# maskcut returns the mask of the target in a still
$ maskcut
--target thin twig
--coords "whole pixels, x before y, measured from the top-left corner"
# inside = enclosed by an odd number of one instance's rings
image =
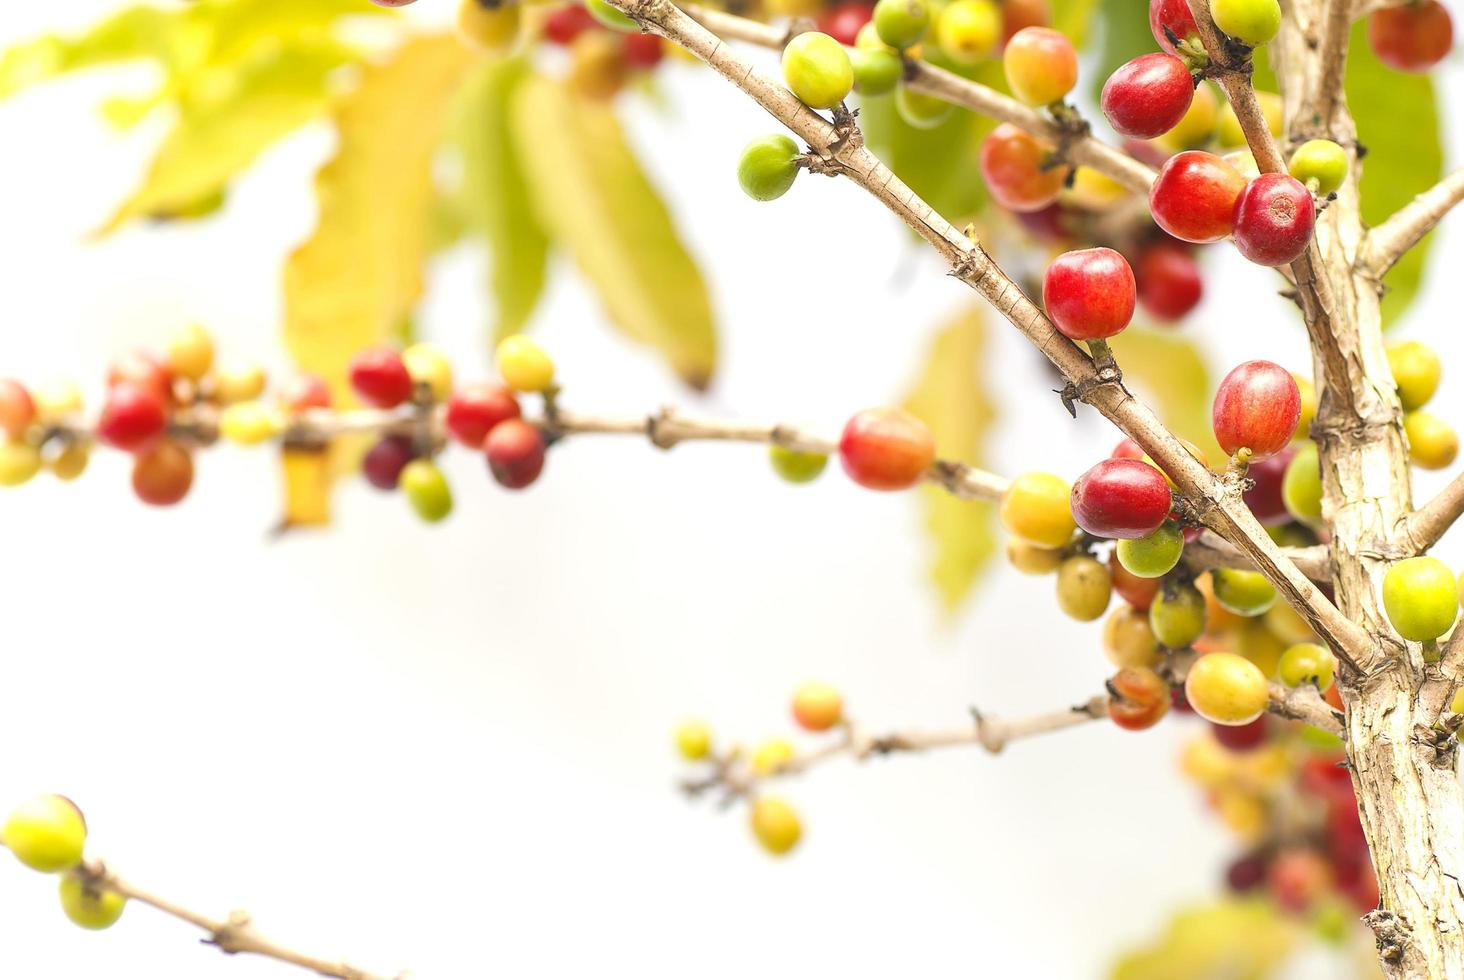
[[[1376,277],[1380,277],[1441,220],[1443,216],[1464,199],[1464,167],[1450,173],[1429,189],[1421,193],[1368,233],[1359,262]]]
[[[1440,492],[1421,507],[1405,517],[1399,530],[1399,536],[1402,544],[1416,554],[1426,551],[1439,541],[1447,531],[1464,513],[1464,472],[1453,478]]]

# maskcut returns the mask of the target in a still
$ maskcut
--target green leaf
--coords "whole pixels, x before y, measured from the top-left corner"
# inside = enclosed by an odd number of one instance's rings
[[[919,379],[905,400],[905,407],[929,425],[943,458],[979,465],[985,456],[987,438],[996,419],[996,408],[988,394],[988,382],[982,369],[987,362],[989,339],[982,309],[973,307],[950,321],[938,332]],[[934,550],[931,574],[948,612],[954,612],[972,589],[996,551],[996,507],[991,502],[963,500],[937,487],[926,485],[920,491]]]
[[[154,7],[139,6],[123,10],[99,22],[84,34],[72,37],[50,35],[20,43],[0,53],[0,98],[8,97],[29,86],[65,73],[103,65],[148,58],[163,59],[173,40],[177,19],[175,15]]]
[[[1267,901],[1251,899],[1224,899],[1180,911],[1169,923],[1164,933],[1151,945],[1122,956],[1109,974],[1111,980],[1263,980],[1271,975],[1300,944],[1305,937],[1299,922],[1288,918]]]
[[[1076,47],[1081,48],[1087,43],[1090,37],[1090,29],[1100,5],[1099,0],[1055,0],[1051,5],[1051,26],[1066,36]]]
[[[1354,25],[1348,53],[1346,95],[1357,126],[1359,140],[1367,149],[1360,186],[1362,219],[1377,225],[1443,176],[1443,158],[1435,84],[1429,76],[1399,73],[1386,67],[1376,58],[1366,40],[1364,21]],[[1382,300],[1384,324],[1392,323],[1406,309],[1418,292],[1432,236],[1426,237],[1397,263],[1383,280],[1390,290]]]
[[[1090,88],[1093,98],[1097,101],[1105,81],[1116,68],[1135,57],[1158,50],[1148,22],[1148,4],[1142,0],[1101,0],[1102,37],[1097,62],[1091,77]]]
[[[512,137],[511,98],[532,71],[521,57],[487,62],[465,88],[455,127],[455,143],[462,157],[463,184],[459,192],[466,228],[484,236],[492,253],[491,287],[496,307],[495,338],[522,330],[535,307],[545,285],[549,239],[531,207],[524,168]]]
[[[1189,340],[1173,331],[1141,328],[1134,325],[1109,341],[1125,379],[1153,404],[1162,421],[1177,435],[1194,443],[1214,462],[1223,457],[1212,431],[1210,407],[1213,390],[1209,370],[1199,349]]]
[[[571,254],[590,285],[596,290],[611,320],[630,337],[659,351],[683,380],[699,389],[709,385],[716,367],[717,340],[709,298],[701,273],[686,249],[665,206],[635,158],[609,105],[573,95],[563,84],[535,76],[522,81],[512,103],[514,133],[536,214],[555,242]]]
[[[479,59],[453,35],[435,35],[408,42],[389,61],[369,69],[358,88],[337,109],[338,150],[316,178],[320,210],[316,231],[287,261],[284,273],[286,347],[302,369],[323,376],[343,402],[350,396],[346,377],[349,358],[360,349],[395,335],[407,321],[424,285],[422,267],[429,248],[430,218],[436,193],[432,167],[459,93]]]

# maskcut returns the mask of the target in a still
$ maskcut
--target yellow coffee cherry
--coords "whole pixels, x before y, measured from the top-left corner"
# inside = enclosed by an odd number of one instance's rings
[[[1059,549],[1047,549],[1013,537],[1007,543],[1006,552],[1009,563],[1021,573],[1031,575],[1041,575],[1050,574],[1056,571],[1064,559],[1064,552]]]
[[[1460,688],[1455,694],[1451,702],[1449,710],[1454,713],[1464,713],[1464,688]]]
[[[461,0],[458,15],[458,28],[462,36],[487,53],[504,53],[512,48],[519,35],[521,5],[513,0],[504,0],[490,4],[480,0]]]
[[[212,336],[200,325],[192,324],[175,334],[168,342],[166,362],[173,374],[196,382],[205,376],[213,366],[215,347]]]
[[[226,404],[257,399],[264,393],[266,378],[262,367],[255,365],[220,370],[215,377],[215,394],[219,401]]]
[[[248,446],[260,444],[278,437],[284,430],[286,422],[283,414],[278,410],[258,401],[245,401],[230,405],[223,411],[219,425],[221,435],[229,441]]]
[[[778,738],[765,741],[758,745],[752,752],[749,759],[749,764],[753,772],[760,776],[771,775],[794,758],[795,752],[794,746],[785,739]]]
[[[1185,693],[1189,703],[1201,717],[1218,724],[1234,726],[1248,724],[1266,710],[1269,694],[1265,676],[1255,664],[1240,655],[1226,652],[1212,652],[1205,654],[1193,663],[1186,678]]]
[[[72,876],[66,876],[60,880],[59,895],[64,914],[76,925],[91,930],[103,930],[115,924],[121,917],[126,905],[126,898],[115,892],[94,887]]]
[[[1289,603],[1278,602],[1262,616],[1265,626],[1280,639],[1289,644],[1297,644],[1315,641],[1315,636],[1310,627],[1297,611]]]
[[[1122,185],[1105,174],[1090,167],[1079,166],[1074,172],[1070,185],[1061,191],[1059,197],[1062,202],[1085,210],[1105,210],[1130,192]]]
[[[59,872],[75,867],[82,860],[87,831],[85,820],[77,806],[61,795],[49,794],[36,797],[22,804],[10,813],[0,831],[0,841],[26,866],[38,871],[49,873]]]
[[[0,442],[0,486],[7,487],[20,486],[34,477],[42,467],[42,457],[37,448],[25,442],[15,441]]]
[[[90,449],[84,442],[68,442],[63,446],[45,463],[46,467],[57,479],[67,482],[77,479],[85,470],[89,462]]]
[[[1443,469],[1451,465],[1457,456],[1459,447],[1458,435],[1452,426],[1437,416],[1425,411],[1420,410],[1407,413],[1404,418],[1404,427],[1409,445],[1410,456],[1416,465],[1425,470]]]
[[[1434,396],[1440,382],[1442,367],[1441,359],[1429,346],[1415,340],[1392,343],[1387,346],[1388,363],[1396,384],[1400,401],[1405,412],[1413,411],[1422,407]]]
[[[1225,790],[1217,794],[1215,801],[1217,812],[1222,822],[1241,840],[1250,843],[1258,842],[1264,835],[1267,825],[1267,814],[1266,807],[1262,800],[1254,794],[1239,790]]]
[[[440,349],[428,343],[417,343],[404,350],[401,355],[402,361],[415,385],[427,385],[435,402],[446,402],[451,395],[453,387],[453,372],[450,362]],[[478,0],[467,0],[469,4]]]
[[[991,56],[1002,33],[1002,15],[999,7],[990,0],[954,0],[938,12],[935,29],[936,41],[941,50],[951,59],[961,64],[973,64]]]
[[[1117,668],[1138,667],[1153,668],[1163,661],[1164,654],[1153,633],[1148,614],[1122,602],[1105,620],[1103,632],[1103,649],[1108,658]]]
[[[676,729],[675,740],[677,748],[682,757],[688,761],[697,761],[707,758],[711,752],[712,734],[708,725],[700,721],[693,720],[684,722]]]
[[[1077,527],[1070,508],[1071,485],[1060,477],[1047,473],[1033,472],[1024,474],[1013,480],[1001,502],[1000,517],[1003,525],[1009,532],[1030,543],[1047,548],[1058,548],[1068,543]]]
[[[1223,747],[1208,730],[1189,740],[1182,750],[1180,758],[1180,771],[1204,787],[1213,789],[1235,779],[1238,769],[1236,755]]]
[[[1087,555],[1077,555],[1063,560],[1057,572],[1056,595],[1059,607],[1065,614],[1076,620],[1086,622],[1098,619],[1106,611],[1112,596],[1112,578],[1109,566]]]
[[[1286,648],[1286,643],[1266,626],[1262,619],[1247,619],[1234,632],[1233,641],[1236,652],[1257,666],[1268,679],[1277,676],[1279,663]]]
[[[771,797],[758,797],[752,803],[749,816],[751,830],[758,841],[770,854],[782,856],[792,850],[800,840],[802,832],[801,823],[795,810],[782,799]]]
[[[46,424],[61,422],[78,415],[83,410],[83,396],[80,388],[74,382],[65,381],[46,384],[33,391],[32,396],[36,411],[37,421]]]
[[[1168,132],[1155,141],[1166,148],[1177,151],[1199,146],[1208,142],[1215,130],[1219,109],[1219,99],[1210,83],[1202,81],[1196,88],[1189,108],[1179,122]]]
[[[1247,142],[1239,121],[1231,105],[1227,102],[1220,110],[1217,131],[1217,140],[1222,147],[1236,147],[1245,146]],[[1281,97],[1274,93],[1258,91],[1255,94],[1272,137],[1280,137],[1283,123],[1283,103]]]
[[[542,392],[550,388],[554,382],[555,368],[552,360],[535,341],[520,333],[505,338],[498,344],[496,359],[498,370],[505,383],[512,389],[522,392]]]
[[[629,67],[623,55],[623,40],[612,31],[590,30],[578,35],[570,45],[570,70],[568,80],[571,87],[577,94],[593,100],[609,100],[621,90],[629,75]]]

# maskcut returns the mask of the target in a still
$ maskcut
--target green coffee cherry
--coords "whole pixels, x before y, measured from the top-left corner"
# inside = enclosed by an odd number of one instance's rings
[[[952,115],[955,106],[935,97],[914,92],[902,83],[895,90],[895,107],[902,120],[912,127],[918,129],[932,129],[942,124]]]
[[[1335,142],[1323,139],[1313,139],[1305,142],[1293,153],[1288,168],[1291,176],[1305,184],[1316,194],[1324,196],[1336,191],[1341,185],[1348,171],[1348,159],[1345,150]]]
[[[797,161],[800,155],[796,144],[788,135],[774,134],[751,141],[744,150],[738,164],[738,180],[745,193],[754,200],[769,201],[779,198],[791,188],[799,172]]]
[[[0,839],[21,863],[35,870],[50,873],[67,870],[81,863],[87,832],[84,817],[74,803],[65,797],[57,795],[43,795],[24,803],[11,812],[0,831]]]
[[[73,877],[69,876],[61,878],[59,896],[64,913],[76,925],[91,930],[102,930],[114,925],[120,918],[126,906],[126,898],[117,893],[92,887]]]
[[[1167,583],[1152,600],[1149,611],[1150,625],[1156,639],[1162,646],[1172,649],[1180,649],[1190,646],[1203,634],[1207,624],[1208,613],[1204,596],[1192,582]]]
[[[1211,15],[1217,27],[1227,35],[1253,47],[1266,44],[1277,35],[1281,22],[1281,10],[1278,0],[1214,0],[1211,4]]]
[[[864,50],[855,48],[849,51],[854,77],[854,90],[862,95],[873,96],[886,94],[895,89],[903,74],[903,64],[896,54],[883,50]]]
[[[429,460],[419,459],[409,462],[401,471],[399,485],[415,512],[425,521],[433,523],[443,520],[452,510],[453,500],[449,484],[439,467]]]
[[[1179,525],[1172,521],[1168,521],[1148,536],[1137,539],[1119,541],[1116,547],[1118,561],[1127,571],[1141,578],[1158,578],[1168,573],[1178,564],[1184,547],[1184,534]]]
[[[823,472],[828,461],[828,456],[817,453],[796,451],[772,444],[769,448],[769,458],[774,471],[788,483],[801,484],[811,482]]]
[[[830,109],[840,104],[851,92],[854,80],[853,69],[847,52],[838,41],[826,34],[815,32],[807,32],[797,36],[785,47],[782,62],[785,81],[789,88],[804,104],[816,109]]]
[[[1278,667],[1278,674],[1282,682],[1289,687],[1298,687],[1304,684],[1313,684],[1321,691],[1328,690],[1334,681],[1336,661],[1332,653],[1325,647],[1315,643],[1299,643],[1288,648],[1281,656]]]
[[[902,51],[917,43],[925,35],[930,23],[930,10],[922,0],[878,0],[873,13],[873,23],[880,39],[886,44]]]
[[[1238,615],[1252,617],[1265,613],[1278,599],[1277,592],[1261,572],[1232,569],[1216,569],[1211,572],[1214,595],[1221,606]]]
[[[1385,610],[1394,628],[1404,639],[1421,642],[1436,640],[1453,626],[1458,610],[1457,581],[1448,566],[1438,559],[1430,556],[1419,556],[1398,562],[1389,568],[1384,578],[1382,591]]]
[[[1308,443],[1299,447],[1288,465],[1283,477],[1282,490],[1282,500],[1288,512],[1300,522],[1315,525],[1321,521],[1323,493],[1318,452],[1316,444]]]
[[[613,30],[624,33],[638,32],[640,28],[634,19],[603,0],[585,0],[585,8],[597,22]]]

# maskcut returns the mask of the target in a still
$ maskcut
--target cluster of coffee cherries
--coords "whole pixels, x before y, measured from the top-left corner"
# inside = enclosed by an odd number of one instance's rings
[[[25,866],[45,874],[59,874],[59,897],[63,911],[73,923],[90,930],[106,929],[117,922],[125,911],[125,896],[95,886],[83,876],[73,873],[82,865],[88,826],[79,808],[65,796],[49,794],[36,797],[15,808],[0,827],[0,842]]]
[[[140,501],[158,507],[181,503],[194,483],[194,449],[211,444],[217,436],[245,446],[278,441],[306,452],[321,449],[334,437],[331,390],[322,378],[304,373],[287,381],[273,402],[265,402],[266,376],[262,368],[215,368],[214,341],[205,329],[192,325],[175,336],[162,354],[139,349],[116,359],[109,368],[103,406],[93,426],[84,425],[80,390],[70,384],[30,390],[17,381],[0,378],[0,486],[20,486],[45,469],[66,481],[83,473],[95,442],[133,455],[132,486]],[[442,521],[452,510],[452,491],[433,458],[442,447],[437,424],[456,442],[482,452],[496,482],[512,490],[530,486],[542,473],[548,443],[543,428],[523,418],[518,397],[529,392],[551,400],[556,392],[554,362],[534,340],[518,334],[501,341],[495,359],[502,382],[455,386],[447,357],[430,344],[418,343],[401,350],[381,346],[361,352],[350,362],[350,384],[359,400],[372,408],[398,413],[380,420],[381,437],[363,457],[362,474],[377,489],[402,491],[415,511],[428,522]]]
[[[797,749],[790,739],[782,737],[768,739],[747,750],[737,744],[721,750],[716,745],[710,728],[704,721],[690,720],[679,725],[674,734],[675,747],[683,760],[708,766],[714,774],[724,774],[738,767],[744,769],[749,800],[748,823],[753,836],[768,853],[779,856],[789,853],[800,841],[803,833],[802,822],[796,810],[783,798],[762,793],[758,781],[784,773],[797,757]],[[848,725],[843,698],[838,690],[822,682],[807,682],[796,689],[791,701],[791,714],[798,727],[808,733],[833,733]]]

